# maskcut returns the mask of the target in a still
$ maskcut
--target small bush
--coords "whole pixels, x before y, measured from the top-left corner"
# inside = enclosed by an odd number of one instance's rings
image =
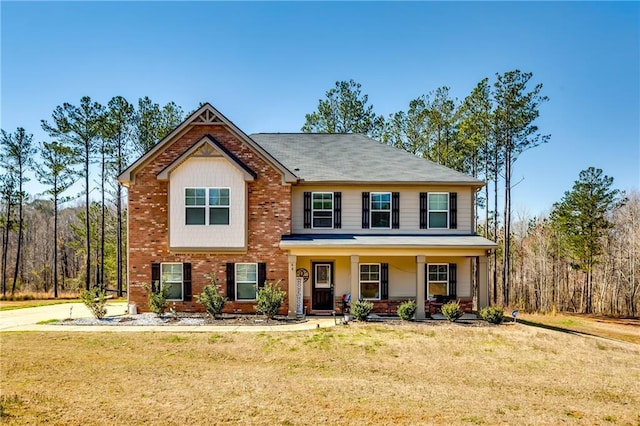
[[[272,319],[277,315],[278,311],[282,305],[286,296],[286,292],[280,289],[280,280],[276,283],[266,283],[264,287],[257,289],[256,302],[255,308],[256,312],[260,313],[267,317],[267,319]]]
[[[408,300],[401,303],[398,308],[397,311],[398,316],[403,320],[407,321],[412,320],[415,314],[417,309],[417,303],[413,300]]]
[[[95,318],[100,319],[104,318],[107,312],[106,307],[106,292],[97,288],[93,288],[87,291],[86,290],[81,293],[81,300],[90,311]]]
[[[450,322],[454,322],[460,318],[463,314],[463,313],[459,304],[457,301],[450,301],[442,306],[441,310],[444,317]]]
[[[500,324],[504,321],[504,317],[503,308],[496,306],[489,306],[481,309],[479,313],[480,317],[484,320],[492,324]]]
[[[166,308],[167,294],[167,288],[162,288],[158,291],[153,291],[151,287],[147,284],[144,284],[144,289],[148,292],[149,302],[149,306],[150,310],[158,316],[162,316],[165,312]]]
[[[225,304],[228,300],[228,298],[224,297],[219,294],[219,287],[216,278],[214,274],[210,274],[209,277],[211,284],[204,287],[202,294],[196,296],[197,301],[204,306],[209,315],[210,315],[214,318],[218,318],[222,313]]]
[[[351,308],[350,311],[353,316],[356,320],[362,321],[366,321],[374,306],[372,302],[361,300],[357,300],[351,304]]]

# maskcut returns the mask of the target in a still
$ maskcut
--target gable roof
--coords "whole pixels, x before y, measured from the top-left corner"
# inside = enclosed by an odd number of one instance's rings
[[[446,185],[453,184],[479,187],[484,186],[484,182],[467,175],[359,134],[267,133],[257,133],[249,136],[290,170],[297,175],[301,183],[404,183]]]
[[[224,126],[233,134],[261,157],[275,168],[282,173],[284,182],[297,182],[297,177],[268,152],[256,143],[234,124],[210,104],[207,102],[190,115],[178,126],[164,138],[134,162],[118,176],[118,180],[126,186],[135,178],[135,172],[145,165],[149,163],[177,138],[185,133],[194,126],[199,125],[220,125]]]
[[[164,168],[157,176],[159,180],[168,180],[171,172],[190,157],[219,157],[224,158],[241,172],[245,181],[252,181],[258,176],[255,172],[222,145],[212,136],[207,134],[202,138],[188,150],[175,160]]]

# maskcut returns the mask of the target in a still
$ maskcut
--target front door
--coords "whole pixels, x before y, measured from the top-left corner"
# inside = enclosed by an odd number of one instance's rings
[[[334,286],[333,277],[333,262],[312,262],[313,285],[312,296],[312,310],[333,310],[333,290]]]

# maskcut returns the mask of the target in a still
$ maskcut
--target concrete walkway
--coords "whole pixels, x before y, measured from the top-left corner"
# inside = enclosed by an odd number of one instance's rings
[[[233,332],[295,331],[331,327],[335,325],[333,317],[308,317],[308,321],[303,323],[271,326],[267,325],[255,326],[217,326],[207,325],[185,326],[112,326],[107,325],[95,326],[83,325],[79,326],[65,325],[37,324],[39,322],[56,319],[92,317],[90,311],[81,303],[67,303],[55,305],[0,311],[0,332],[13,331],[55,331],[70,332],[74,331],[87,332]],[[107,316],[118,316],[126,313],[127,306],[125,302],[107,303]]]

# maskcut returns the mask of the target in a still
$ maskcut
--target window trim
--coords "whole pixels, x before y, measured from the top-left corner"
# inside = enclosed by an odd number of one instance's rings
[[[392,192],[370,192],[369,199],[369,229],[392,229]],[[389,220],[388,219],[389,225],[386,227],[374,226],[373,221],[373,212],[387,212]],[[389,196],[389,209],[376,209],[374,210],[373,205],[375,195],[385,195],[385,194]]]
[[[243,302],[250,301],[256,301],[258,288],[258,279],[259,281],[258,272],[258,262],[239,262],[234,264],[234,270],[235,300]],[[256,281],[238,281],[238,275],[239,265],[254,265],[255,267]],[[247,284],[249,283],[253,283],[256,290],[256,295],[253,299],[249,299],[239,298],[238,284]]]
[[[431,282],[439,284],[445,283],[446,292],[445,297],[450,295],[449,282],[450,276],[449,263],[428,263],[426,270],[426,279],[427,283],[426,296],[428,298],[436,296],[430,296],[430,286]],[[442,266],[446,266],[446,281],[437,280],[431,281],[429,278],[429,266]]]
[[[450,225],[450,216],[449,205],[450,201],[449,200],[450,196],[448,192],[427,192],[427,229],[449,229]],[[447,199],[446,204],[446,210],[432,210],[431,208],[430,195],[446,195]],[[446,213],[446,227],[431,227],[430,213]]]
[[[317,192],[311,192],[311,229],[334,229],[334,214],[335,200],[335,196],[333,192],[325,191],[321,191]],[[314,194],[329,194],[331,197],[331,208],[327,210],[328,209],[314,209]],[[315,214],[316,210],[321,211],[331,211],[331,222],[330,226],[326,227],[324,226],[320,227],[315,225]]]
[[[160,291],[162,291],[164,286],[163,273],[163,265],[180,265],[180,272],[181,278],[180,282],[181,292],[181,298],[177,299],[165,299],[168,301],[184,301],[184,264],[180,262],[160,262]],[[171,284],[176,284],[175,282]]]
[[[183,187],[183,205],[185,209],[185,215],[184,226],[231,226],[231,188],[226,186],[214,187],[190,187]],[[205,189],[205,205],[188,206],[186,203],[186,193],[188,189]],[[224,206],[210,204],[210,189],[215,189],[219,190],[224,189],[228,190],[228,205]],[[229,213],[228,216],[229,220],[227,224],[210,224],[210,209],[213,208],[220,209],[227,208]],[[190,208],[202,208],[205,209],[204,224],[187,224],[187,219],[186,210]]]
[[[381,300],[382,294],[382,267],[381,263],[359,263],[358,270],[358,276],[359,288],[358,286],[359,294],[359,299],[368,300],[372,300],[377,301]],[[362,274],[362,266],[370,266],[373,265],[378,265],[378,281],[368,280],[361,280]],[[375,283],[377,282],[378,286],[378,298],[364,298],[362,295],[362,283]]]

